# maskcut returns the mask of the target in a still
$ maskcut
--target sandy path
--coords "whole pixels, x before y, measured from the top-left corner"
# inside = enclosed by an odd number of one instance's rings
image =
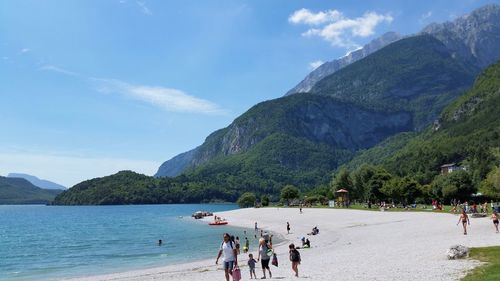
[[[283,235],[287,242],[275,247],[280,264],[278,268],[271,266],[273,279],[286,280],[296,280],[292,273],[288,259],[288,241],[300,245],[300,237],[305,236],[311,240],[312,248],[301,250],[302,262],[299,268],[300,279],[316,280],[457,280],[479,263],[471,260],[447,260],[445,253],[451,245],[460,244],[471,247],[500,245],[500,234],[495,234],[491,221],[487,218],[472,218],[468,236],[462,235],[461,226],[455,226],[458,219],[456,215],[419,212],[387,212],[328,209],[305,209],[301,215],[298,209],[264,208],[262,209],[242,209],[216,214],[228,219],[232,225],[253,228],[255,220],[264,229]],[[204,281],[225,280],[221,266],[214,265],[217,249],[214,249],[214,259],[179,265],[75,279],[80,281],[87,280],[199,280]],[[239,256],[243,280],[249,280],[246,254]],[[314,236],[304,235],[317,225],[321,234]],[[286,234],[286,221],[291,224],[291,234]],[[256,269],[259,278],[263,275],[259,264]],[[255,249],[250,250],[256,255]]]

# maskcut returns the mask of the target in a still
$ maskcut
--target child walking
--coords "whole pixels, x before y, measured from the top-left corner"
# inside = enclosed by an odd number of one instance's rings
[[[256,261],[253,257],[253,254],[249,254],[248,267],[249,265],[250,275],[250,276],[252,280],[254,276],[256,280],[257,279],[255,271],[255,267]]]
[[[301,260],[300,254],[296,248],[295,247],[293,243],[289,245],[290,262],[291,260],[292,264],[292,270],[295,272],[295,276],[298,277],[298,265],[300,264]]]

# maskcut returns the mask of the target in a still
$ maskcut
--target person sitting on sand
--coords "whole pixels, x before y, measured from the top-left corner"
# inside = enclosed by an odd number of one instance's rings
[[[220,247],[216,261],[216,264],[218,264],[218,261],[221,255],[223,254],[224,269],[225,273],[226,281],[229,281],[229,276],[233,274],[232,273],[233,267],[237,265],[237,255],[236,248],[233,241],[232,241],[230,236],[228,233],[224,233],[223,237],[223,241]]]
[[[463,227],[464,231],[464,235],[467,235],[467,224],[470,225],[470,221],[468,215],[466,213],[465,209],[463,209],[458,221],[457,224],[457,226],[460,222],[461,220]]]
[[[493,210],[493,214],[492,212],[491,218],[493,221],[493,223],[495,227],[496,231],[496,233],[499,233],[499,227],[498,229],[499,223],[499,216],[496,210]]]
[[[269,277],[272,278],[272,274],[270,270],[269,264],[271,255],[269,255],[268,251],[272,250],[272,243],[267,243],[264,238],[260,238],[259,241],[259,245],[258,262],[260,259],[263,272],[263,278],[261,279],[266,279],[266,269],[267,269],[269,273]]]
[[[291,260],[292,264],[292,270],[295,272],[295,276],[298,277],[298,265],[300,264],[301,260],[300,254],[296,248],[295,247],[293,243],[289,245],[290,262]]]
[[[310,240],[308,239],[307,238],[304,244],[304,248],[310,248],[311,247],[310,244]]]
[[[307,234],[309,235],[315,235],[319,234],[319,230],[316,225],[312,230],[312,232],[310,233]]]
[[[249,254],[249,259],[247,263],[249,267],[250,272],[250,276],[252,280],[253,278],[254,276],[256,280],[257,279],[255,271],[255,266],[257,261],[253,258],[253,254]]]

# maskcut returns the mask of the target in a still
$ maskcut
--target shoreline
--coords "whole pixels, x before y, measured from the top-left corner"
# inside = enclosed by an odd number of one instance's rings
[[[380,280],[409,280],[414,278],[440,280],[458,280],[480,263],[473,260],[447,260],[446,251],[451,245],[460,244],[471,247],[495,246],[500,244],[500,235],[494,233],[491,220],[484,218],[472,218],[468,236],[461,234],[461,226],[456,226],[457,216],[452,214],[427,212],[388,212],[341,209],[326,209],[304,208],[302,215],[297,208],[250,208],[216,213],[228,220],[231,226],[237,227],[250,228],[253,236],[253,222],[258,221],[259,228],[281,236],[282,240],[274,246],[279,262],[279,267],[270,266],[274,277],[287,280],[294,280],[288,259],[288,242],[300,246],[300,237],[308,237],[311,241],[311,249],[299,249],[303,261],[299,268],[299,279],[306,278],[310,280],[331,280],[335,276],[337,280],[357,280],[361,279]],[[207,280],[223,279],[222,264],[215,266],[215,259],[218,249],[214,249],[214,259],[204,259],[199,261],[117,273],[67,279],[72,281],[117,280]],[[246,263],[248,256],[242,253],[238,257],[242,273],[243,280],[249,279]],[[320,230],[320,234],[315,236],[306,236],[316,224]],[[257,278],[263,276],[259,263],[256,268]],[[286,234],[286,224],[289,220],[291,227],[291,234]],[[249,249],[256,259],[256,249]],[[208,222],[210,218],[202,219]]]

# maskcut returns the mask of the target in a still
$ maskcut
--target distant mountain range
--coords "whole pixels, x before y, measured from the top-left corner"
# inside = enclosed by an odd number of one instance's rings
[[[46,204],[51,202],[55,197],[59,193],[63,192],[63,190],[48,189],[42,189],[34,185],[27,180],[22,178],[8,177],[4,177],[0,176],[0,204]]]
[[[13,178],[23,178],[27,180],[34,185],[40,188],[45,189],[55,189],[64,190],[67,188],[61,185],[47,180],[41,179],[38,178],[38,177],[27,174],[19,173],[9,173],[6,177]]]
[[[477,79],[474,89],[465,95],[485,66],[493,64],[500,59],[500,6],[488,5],[452,22],[430,25],[417,35],[402,38],[390,33],[388,38],[359,51],[355,58],[342,60],[345,65],[340,66],[317,80],[311,79],[296,89],[310,89],[306,93],[295,90],[280,98],[259,103],[237,118],[227,127],[214,132],[208,136],[203,144],[192,150],[181,154],[162,164],[154,179],[128,172],[84,182],[58,196],[55,202],[61,204],[96,204],[194,202],[220,200],[234,201],[242,192],[251,191],[260,194],[276,195],[285,184],[292,184],[306,190],[327,184],[332,174],[340,165],[359,165],[373,162],[384,163],[400,177],[412,172],[419,177],[423,185],[436,174],[436,166],[442,161],[474,161],[498,143],[498,105],[498,75],[498,63]],[[485,161],[486,167],[473,165],[477,181],[485,177],[484,172],[491,168],[492,162]],[[443,141],[466,147],[462,150],[439,144]],[[474,122],[485,122],[485,130],[475,131]],[[485,145],[478,151],[473,149],[483,137]],[[432,134],[432,126],[439,129],[430,142],[426,137]],[[453,133],[457,138],[446,136]],[[430,145],[442,148],[437,150]]]

